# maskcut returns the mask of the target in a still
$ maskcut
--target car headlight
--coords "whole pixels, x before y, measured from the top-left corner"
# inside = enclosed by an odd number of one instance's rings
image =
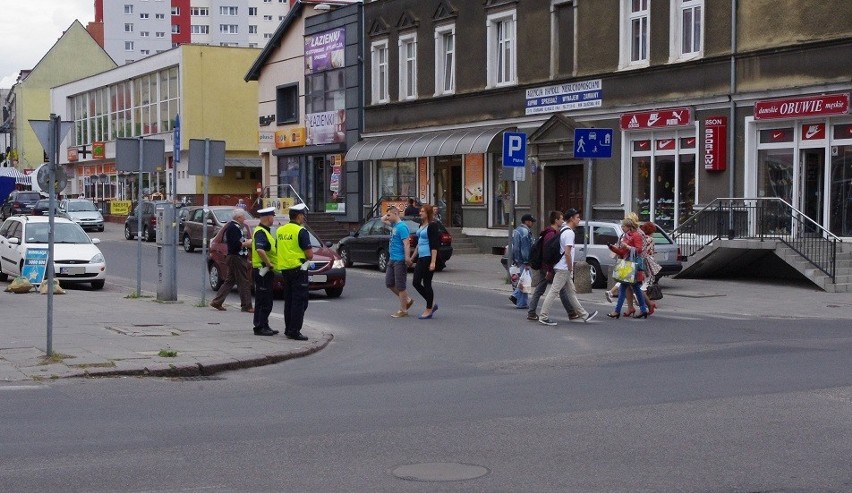
[[[345,267],[344,261],[341,259],[335,259],[332,265],[332,268],[337,269],[341,269]]]
[[[105,263],[105,259],[103,255],[100,253],[97,254],[91,258],[90,263]]]

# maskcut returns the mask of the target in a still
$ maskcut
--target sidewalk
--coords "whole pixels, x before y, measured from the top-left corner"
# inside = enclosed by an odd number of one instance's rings
[[[54,357],[46,358],[46,296],[35,293],[19,294],[0,292],[0,383],[71,377],[128,375],[177,376],[209,375],[222,371],[266,365],[311,354],[324,348],[334,336],[306,322],[303,332],[310,340],[302,342],[287,339],[282,336],[258,337],[251,333],[251,316],[230,305],[225,313],[197,306],[198,299],[186,297],[175,303],[159,303],[154,296],[129,298],[126,291],[109,283],[103,291],[69,289],[65,295],[54,295],[53,341]],[[713,313],[778,318],[825,319],[848,318],[852,307],[852,294],[828,294],[809,284],[767,280],[753,281],[685,279],[664,278],[661,283],[665,297],[657,303],[659,315]],[[494,291],[495,306],[508,305],[510,291],[499,256],[484,254],[454,255],[444,271],[436,274],[433,282]],[[577,295],[588,309],[596,309],[604,313],[613,307],[604,300],[603,289]],[[356,272],[384,276],[374,270],[355,268]],[[272,317],[281,319],[280,313],[273,312]],[[8,283],[0,283],[4,290]]]

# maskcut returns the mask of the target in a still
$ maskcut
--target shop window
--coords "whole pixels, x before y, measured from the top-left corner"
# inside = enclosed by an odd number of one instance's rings
[[[782,128],[761,130],[759,134],[759,143],[770,143],[793,142],[794,136],[794,132],[792,127],[787,128]]]
[[[416,193],[416,161],[412,159],[410,160],[391,160],[378,162],[378,177],[379,193],[380,197],[413,197]]]
[[[694,209],[696,193],[696,156],[693,152],[692,154],[682,154],[679,156],[678,191],[678,207],[677,212],[678,220],[677,224],[681,224],[694,214]]]
[[[491,202],[491,208],[492,224],[495,226],[505,226],[509,223],[512,207],[511,199],[513,182],[504,180],[502,176],[502,156],[498,155],[494,155],[491,172],[494,193]]]
[[[831,155],[831,178],[829,228],[834,235],[847,237],[852,236],[852,145],[832,146]],[[852,130],[852,125],[846,126]]]
[[[638,215],[641,221],[649,221],[651,217],[651,157],[634,157],[632,161],[634,173],[633,179],[635,186],[635,191],[634,195],[636,202],[636,207],[635,211]]]
[[[835,125],[834,128],[833,139],[852,139],[852,124],[845,124],[843,125]]]
[[[695,200],[697,191],[696,152],[695,137],[674,137],[668,138],[661,138],[653,140],[639,140],[633,142],[632,171],[634,208],[632,209],[639,217],[640,221],[652,221],[665,230],[670,231],[676,228],[694,214]]]

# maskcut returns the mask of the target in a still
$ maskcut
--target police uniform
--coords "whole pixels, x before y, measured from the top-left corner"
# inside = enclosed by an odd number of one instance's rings
[[[278,267],[282,271],[283,283],[285,334],[288,338],[302,340],[308,339],[301,333],[305,311],[308,305],[309,263],[306,252],[311,250],[310,236],[307,230],[293,219],[300,214],[304,214],[307,208],[303,203],[290,207],[290,222],[278,228],[276,234],[277,261]]]
[[[272,310],[273,302],[273,288],[274,272],[277,268],[276,263],[277,259],[276,240],[269,227],[259,223],[254,229],[251,254],[252,272],[255,290],[255,309],[253,323],[255,335],[275,335],[278,331],[273,331],[269,325],[269,316]],[[263,250],[272,266],[268,271],[261,275],[261,269],[267,267],[258,253],[258,250]],[[272,216],[276,210],[272,207],[258,210],[258,216]]]

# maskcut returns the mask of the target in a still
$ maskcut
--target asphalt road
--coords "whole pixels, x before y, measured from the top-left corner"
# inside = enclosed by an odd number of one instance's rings
[[[852,491],[852,343],[847,320],[752,319],[730,315],[658,313],[649,320],[600,320],[549,327],[525,321],[522,312],[509,306],[501,292],[437,285],[438,310],[435,320],[393,319],[394,301],[374,269],[350,269],[345,295],[337,300],[313,299],[307,315],[311,324],[326,326],[336,337],[326,349],[310,357],[273,366],[224,374],[213,380],[135,378],[57,381],[39,385],[0,388],[0,491],[164,492],[169,491],[388,491],[579,492],[616,491],[765,492]],[[430,473],[438,480],[485,474],[465,481],[417,481],[409,476]],[[432,463],[463,464],[479,468],[423,466]],[[179,258],[200,259],[200,255],[179,252]]]

